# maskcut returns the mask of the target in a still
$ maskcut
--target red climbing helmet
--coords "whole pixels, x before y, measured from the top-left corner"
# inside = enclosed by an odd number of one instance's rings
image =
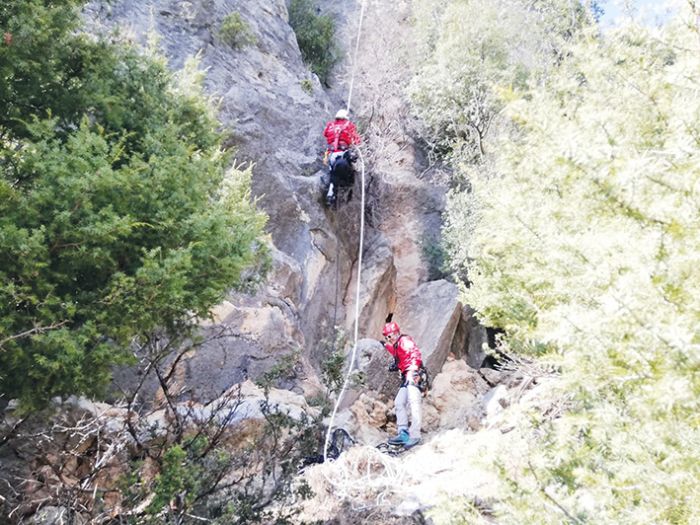
[[[395,322],[389,322],[384,325],[382,332],[383,336],[385,337],[392,334],[396,334],[400,333],[400,329],[397,323]]]

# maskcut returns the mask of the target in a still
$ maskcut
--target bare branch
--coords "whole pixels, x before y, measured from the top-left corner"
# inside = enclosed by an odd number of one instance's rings
[[[33,328],[25,331],[5,338],[0,340],[0,348],[1,350],[4,344],[10,341],[15,340],[50,331],[50,330],[54,330],[65,325],[70,321],[65,320],[60,322],[52,324],[48,326],[37,325]]]

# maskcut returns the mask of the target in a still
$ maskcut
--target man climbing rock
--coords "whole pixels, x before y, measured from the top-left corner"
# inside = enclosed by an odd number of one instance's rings
[[[338,188],[354,185],[354,171],[351,163],[355,160],[355,153],[352,148],[362,142],[354,123],[349,120],[349,115],[347,109],[339,109],[334,120],[327,123],[323,133],[327,143],[324,159],[324,164],[329,166],[330,175],[326,192],[326,205],[330,206],[336,202]]]
[[[384,325],[383,330],[384,345],[386,349],[394,358],[394,362],[389,370],[399,370],[402,376],[402,381],[398,392],[395,398],[395,405],[398,433],[388,440],[391,445],[402,445],[407,449],[416,445],[420,442],[421,434],[421,404],[422,394],[420,386],[421,382],[421,369],[423,368],[421,352],[411,337],[400,333],[400,329],[397,323],[389,322]],[[409,410],[411,423],[409,430]]]

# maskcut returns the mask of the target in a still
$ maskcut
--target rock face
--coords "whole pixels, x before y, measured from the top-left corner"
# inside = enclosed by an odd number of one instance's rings
[[[363,264],[359,306],[360,333],[368,337],[381,337],[381,330],[388,313],[394,311],[396,307],[396,298],[395,285],[397,272],[392,251],[388,242],[384,236],[378,234],[374,240],[369,242]],[[357,266],[355,265],[344,302],[349,305],[354,305],[357,289]],[[346,330],[350,330],[354,322],[354,311],[348,311]]]
[[[284,357],[294,356],[293,366],[276,384],[310,396],[321,391],[320,370],[331,349],[336,327],[352,334],[357,306],[360,337],[378,337],[388,312],[418,344],[431,375],[437,377],[450,351],[476,368],[482,359],[478,328],[459,301],[457,287],[444,280],[430,281],[434,273],[425,255],[426,243],[433,242],[440,225],[446,195],[439,170],[427,164],[411,134],[410,116],[403,89],[410,53],[410,2],[396,2],[389,19],[380,6],[368,5],[358,55],[338,66],[326,91],[304,64],[288,19],[286,0],[115,0],[90,3],[85,10],[86,25],[95,33],[118,28],[122,37],[145,43],[150,32],[158,34],[160,47],[174,69],[181,68],[189,57],[198,55],[208,93],[219,101],[219,117],[229,136],[227,147],[235,148],[237,161],[254,162],[253,193],[270,218],[272,270],[254,293],[233,293],[212,312],[212,320],[202,324],[210,340],[179,360],[174,378],[182,387],[181,401],[206,402],[247,379],[259,379]],[[320,160],[323,123],[346,102],[349,71],[355,72],[354,116],[363,131],[366,199],[364,211],[360,206],[359,175],[352,201],[331,212],[319,204],[319,178],[324,172]],[[349,392],[343,406],[351,407],[363,392],[383,402],[392,399],[399,379],[385,370],[390,358],[379,344],[370,340],[359,343],[359,368],[365,383]],[[349,52],[354,47],[360,3],[351,0],[341,7],[332,2],[319,2],[323,11],[333,14],[338,22],[338,43]],[[254,43],[232,48],[218,36],[223,18],[237,12],[254,35]],[[358,305],[356,305],[360,216],[365,213],[364,247]],[[117,375],[117,382],[128,383],[129,371]],[[383,29],[390,21],[397,31],[387,32]],[[152,381],[151,390],[157,393],[158,385]]]
[[[206,400],[248,377],[259,378],[282,357],[298,352],[304,369],[290,376],[287,386],[305,392],[328,355],[335,325],[351,332],[354,325],[361,207],[358,175],[354,200],[333,212],[319,204],[320,156],[324,146],[321,131],[325,121],[343,104],[348,81],[343,63],[337,68],[331,91],[325,91],[303,62],[288,17],[286,0],[191,0],[118,0],[88,4],[84,13],[88,30],[99,34],[117,29],[121,37],[145,44],[152,33],[158,34],[159,46],[174,69],[182,68],[188,58],[198,55],[208,93],[219,102],[219,117],[229,136],[227,146],[235,149],[238,162],[254,162],[253,193],[268,215],[273,269],[255,294],[233,294],[212,312],[214,324],[207,324],[207,334],[222,333],[187,356],[178,374],[191,399]],[[366,221],[358,319],[361,335],[378,336],[387,313],[397,310],[425,353],[430,367],[439,370],[445,358],[456,321],[456,291],[451,285],[426,283],[427,288],[417,291],[430,273],[420,247],[426,233],[438,231],[445,190],[415,176],[422,162],[407,131],[385,133],[375,125],[407,117],[401,86],[377,85],[378,79],[394,79],[403,59],[384,56],[378,61],[372,49],[374,39],[383,34],[370,5],[356,69],[355,117],[365,130]],[[219,29],[226,16],[237,12],[253,33],[255,43],[235,48],[220,39]],[[359,5],[351,1],[340,10],[332,2],[321,6],[338,18],[340,46],[351,50]],[[386,99],[381,107],[367,104],[379,91]],[[394,16],[407,18],[409,5],[402,3]],[[438,300],[439,304],[418,304],[416,295]]]
[[[279,357],[302,349],[312,364],[323,360],[317,343],[332,334],[331,318],[345,319],[343,299],[358,243],[339,238],[337,231],[352,233],[346,224],[358,222],[359,204],[343,210],[344,217],[336,217],[319,205],[320,154],[323,149],[321,130],[336,106],[303,63],[293,30],[289,27],[286,1],[280,0],[261,2],[254,0],[117,0],[108,3],[94,2],[87,6],[84,14],[89,32],[104,33],[117,28],[121,37],[145,44],[151,33],[157,33],[159,45],[173,68],[180,69],[188,58],[198,55],[201,69],[206,70],[205,88],[219,103],[219,117],[229,136],[227,146],[235,149],[238,162],[254,162],[253,193],[269,216],[273,266],[268,279],[255,296],[232,295],[225,306],[215,309],[214,320],[230,334],[204,346],[189,358],[183,378],[198,396],[210,396],[249,376],[256,377],[270,368]],[[219,38],[219,29],[225,17],[237,12],[253,33],[255,42],[239,48],[230,46]],[[214,375],[214,381],[203,383]],[[340,286],[336,295],[336,280]]]

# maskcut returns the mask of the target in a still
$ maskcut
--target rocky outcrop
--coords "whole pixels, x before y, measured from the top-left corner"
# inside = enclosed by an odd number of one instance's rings
[[[486,328],[481,325],[476,318],[473,309],[465,305],[462,309],[462,314],[453,341],[451,350],[454,355],[465,360],[468,365],[475,369],[480,369],[486,356],[486,352],[484,348],[488,340]]]
[[[421,349],[424,363],[433,377],[441,370],[450,351],[457,326],[461,318],[461,304],[458,297],[458,290],[455,285],[444,280],[426,282],[419,286],[412,295],[400,304],[393,319],[399,323],[403,332],[411,335]]]
[[[452,359],[444,364],[440,374],[434,378],[430,392],[425,401],[425,427],[426,431],[444,430],[456,428],[478,428],[482,410],[483,397],[489,390],[489,385],[479,374],[476,370],[471,369],[464,361]]]
[[[370,337],[381,338],[381,330],[387,315],[395,310],[397,300],[395,287],[396,277],[396,269],[393,254],[387,241],[383,235],[377,235],[375,241],[368,243],[363,265],[360,294],[359,311],[360,333]],[[344,301],[348,305],[354,305],[357,289],[357,266],[355,265]],[[355,323],[354,310],[350,309],[346,318],[346,330],[350,330]]]
[[[85,12],[88,27],[96,33],[118,28],[123,36],[145,44],[150,32],[159,35],[159,44],[174,69],[181,68],[188,57],[198,55],[208,91],[219,103],[219,117],[229,136],[227,146],[235,149],[237,160],[254,162],[253,192],[262,208],[268,213],[273,257],[272,273],[255,295],[234,294],[214,311],[209,333],[218,329],[225,334],[188,355],[181,376],[195,399],[213,396],[247,377],[259,378],[282,356],[299,351],[310,368],[290,378],[289,386],[304,391],[303,383],[317,373],[329,350],[322,342],[334,338],[334,325],[350,330],[354,324],[360,213],[367,213],[358,320],[362,335],[378,335],[385,316],[392,310],[421,347],[432,371],[441,369],[456,322],[456,290],[447,283],[425,283],[431,273],[420,243],[439,229],[445,189],[415,175],[423,162],[407,130],[392,127],[408,117],[402,91],[396,79],[402,57],[372,54],[371,41],[387,37],[376,26],[381,18],[367,13],[365,34],[356,65],[355,116],[365,128],[367,207],[361,211],[357,190],[354,199],[333,213],[319,205],[321,130],[324,122],[343,101],[346,71],[341,64],[333,81],[335,87],[327,93],[303,63],[283,0],[194,0],[186,3],[173,0],[118,0],[90,3]],[[254,35],[253,44],[235,48],[220,40],[219,29],[223,19],[237,12]],[[339,25],[340,44],[349,50],[356,23],[353,15],[359,6],[351,3],[340,9],[324,5],[347,24]],[[410,13],[409,4],[400,4],[392,17],[405,21]],[[381,106],[367,104],[379,92],[385,100]],[[379,79],[391,80],[389,84],[377,85]],[[429,298],[422,305],[418,296]]]
[[[294,33],[288,23],[287,6],[285,0],[196,0],[189,2],[170,0],[116,0],[108,3],[94,1],[85,8],[86,25],[91,32],[103,33],[118,29],[121,38],[145,44],[152,34],[157,35],[161,49],[174,69],[180,69],[189,57],[198,56],[201,69],[206,71],[205,86],[210,95],[218,101],[219,117],[228,134],[227,147],[235,149],[237,162],[254,162],[253,193],[268,215],[272,243],[273,269],[265,286],[253,297],[233,296],[214,311],[214,321],[229,334],[206,346],[189,358],[189,369],[185,374],[187,384],[207,395],[217,393],[248,376],[259,377],[282,355],[302,348],[311,364],[322,361],[316,349],[320,340],[332,333],[329,321],[333,311],[341,308],[337,318],[344,319],[344,305],[334,292],[336,279],[340,277],[343,293],[351,270],[354,247],[339,242],[333,217],[318,203],[320,170],[321,128],[335,106],[302,61]],[[219,29],[224,17],[237,12],[254,35],[254,43],[243,47],[233,47],[219,39]],[[203,380],[214,375],[211,388],[199,388]],[[356,206],[347,210],[356,219],[360,209]],[[217,362],[222,369],[219,375],[216,370]]]

